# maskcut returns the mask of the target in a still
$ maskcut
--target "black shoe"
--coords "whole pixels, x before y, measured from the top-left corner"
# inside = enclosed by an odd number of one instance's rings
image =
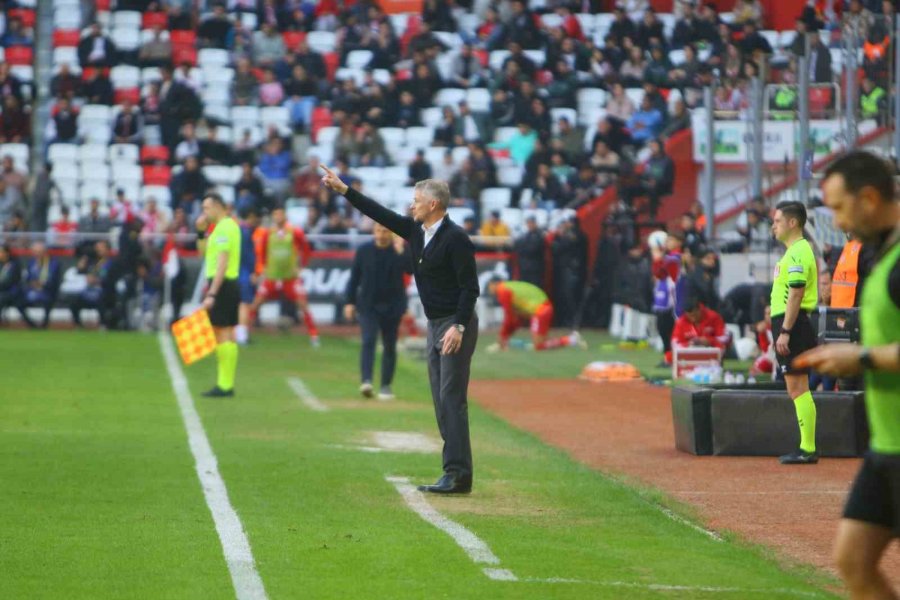
[[[471,492],[472,486],[472,476],[462,476],[454,474],[445,474],[434,485],[423,485],[418,487],[418,491],[439,494],[467,494]]]
[[[227,391],[216,386],[201,395],[204,397],[234,397],[234,390],[232,389]]]
[[[807,452],[799,449],[791,453],[784,455],[779,458],[779,462],[782,464],[816,464],[818,461],[818,454],[815,452]]]

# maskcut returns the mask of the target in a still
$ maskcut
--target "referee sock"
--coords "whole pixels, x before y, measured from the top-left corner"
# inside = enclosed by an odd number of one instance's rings
[[[800,449],[806,452],[811,453],[816,451],[815,435],[816,429],[816,408],[811,392],[807,391],[794,399],[795,408],[798,420],[800,431]]]
[[[238,356],[238,345],[234,342],[225,342],[218,345],[217,350],[217,386],[224,391],[229,391],[234,388],[235,378]]]

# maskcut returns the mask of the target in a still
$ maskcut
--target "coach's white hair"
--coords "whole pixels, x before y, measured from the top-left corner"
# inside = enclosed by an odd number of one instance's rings
[[[438,201],[444,210],[447,210],[450,204],[450,193],[448,184],[446,182],[434,179],[427,179],[416,183],[414,190],[420,192],[427,197]]]

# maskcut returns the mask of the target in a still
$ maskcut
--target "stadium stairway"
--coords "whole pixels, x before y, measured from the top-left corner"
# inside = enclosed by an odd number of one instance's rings
[[[34,38],[34,66],[32,121],[31,159],[29,167],[33,174],[44,161],[45,133],[47,123],[50,117],[51,102],[50,81],[53,75],[52,70],[52,36],[54,28],[53,16],[54,2],[38,2]]]

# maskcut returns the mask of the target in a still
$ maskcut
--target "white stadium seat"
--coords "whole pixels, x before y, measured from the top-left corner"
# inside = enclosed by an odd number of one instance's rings
[[[55,165],[55,164],[65,162],[77,162],[78,158],[78,145],[74,144],[60,143],[54,143],[48,147],[48,160]]]
[[[368,50],[353,50],[347,53],[346,62],[346,67],[353,69],[365,69],[371,61],[374,55],[372,51]]]
[[[486,188],[481,192],[480,201],[482,209],[482,214],[486,215],[495,210],[501,210],[510,206],[512,197],[510,188],[502,188],[496,187],[494,188]]]
[[[109,146],[108,159],[110,163],[128,163],[135,164],[139,163],[140,149],[137,144],[113,144]]]
[[[126,65],[117,65],[110,70],[110,80],[114,88],[118,89],[139,87],[141,82],[141,72],[138,67]]]
[[[406,137],[407,145],[417,148],[424,148],[430,146],[433,139],[434,131],[427,127],[410,127],[406,129]]]
[[[312,31],[307,34],[306,40],[311,50],[321,53],[327,53],[334,52],[336,48],[336,37],[335,33],[328,31]]]
[[[76,66],[80,64],[76,47],[63,46],[65,47],[58,47],[53,49],[53,66],[58,65],[67,64],[71,66]]]
[[[227,67],[230,61],[229,54],[227,50],[215,48],[203,48],[199,50],[197,64],[203,69],[211,69],[219,67]]]
[[[118,50],[131,51],[137,50],[141,46],[140,32],[140,28],[120,27],[112,30],[110,37],[113,43]]]

